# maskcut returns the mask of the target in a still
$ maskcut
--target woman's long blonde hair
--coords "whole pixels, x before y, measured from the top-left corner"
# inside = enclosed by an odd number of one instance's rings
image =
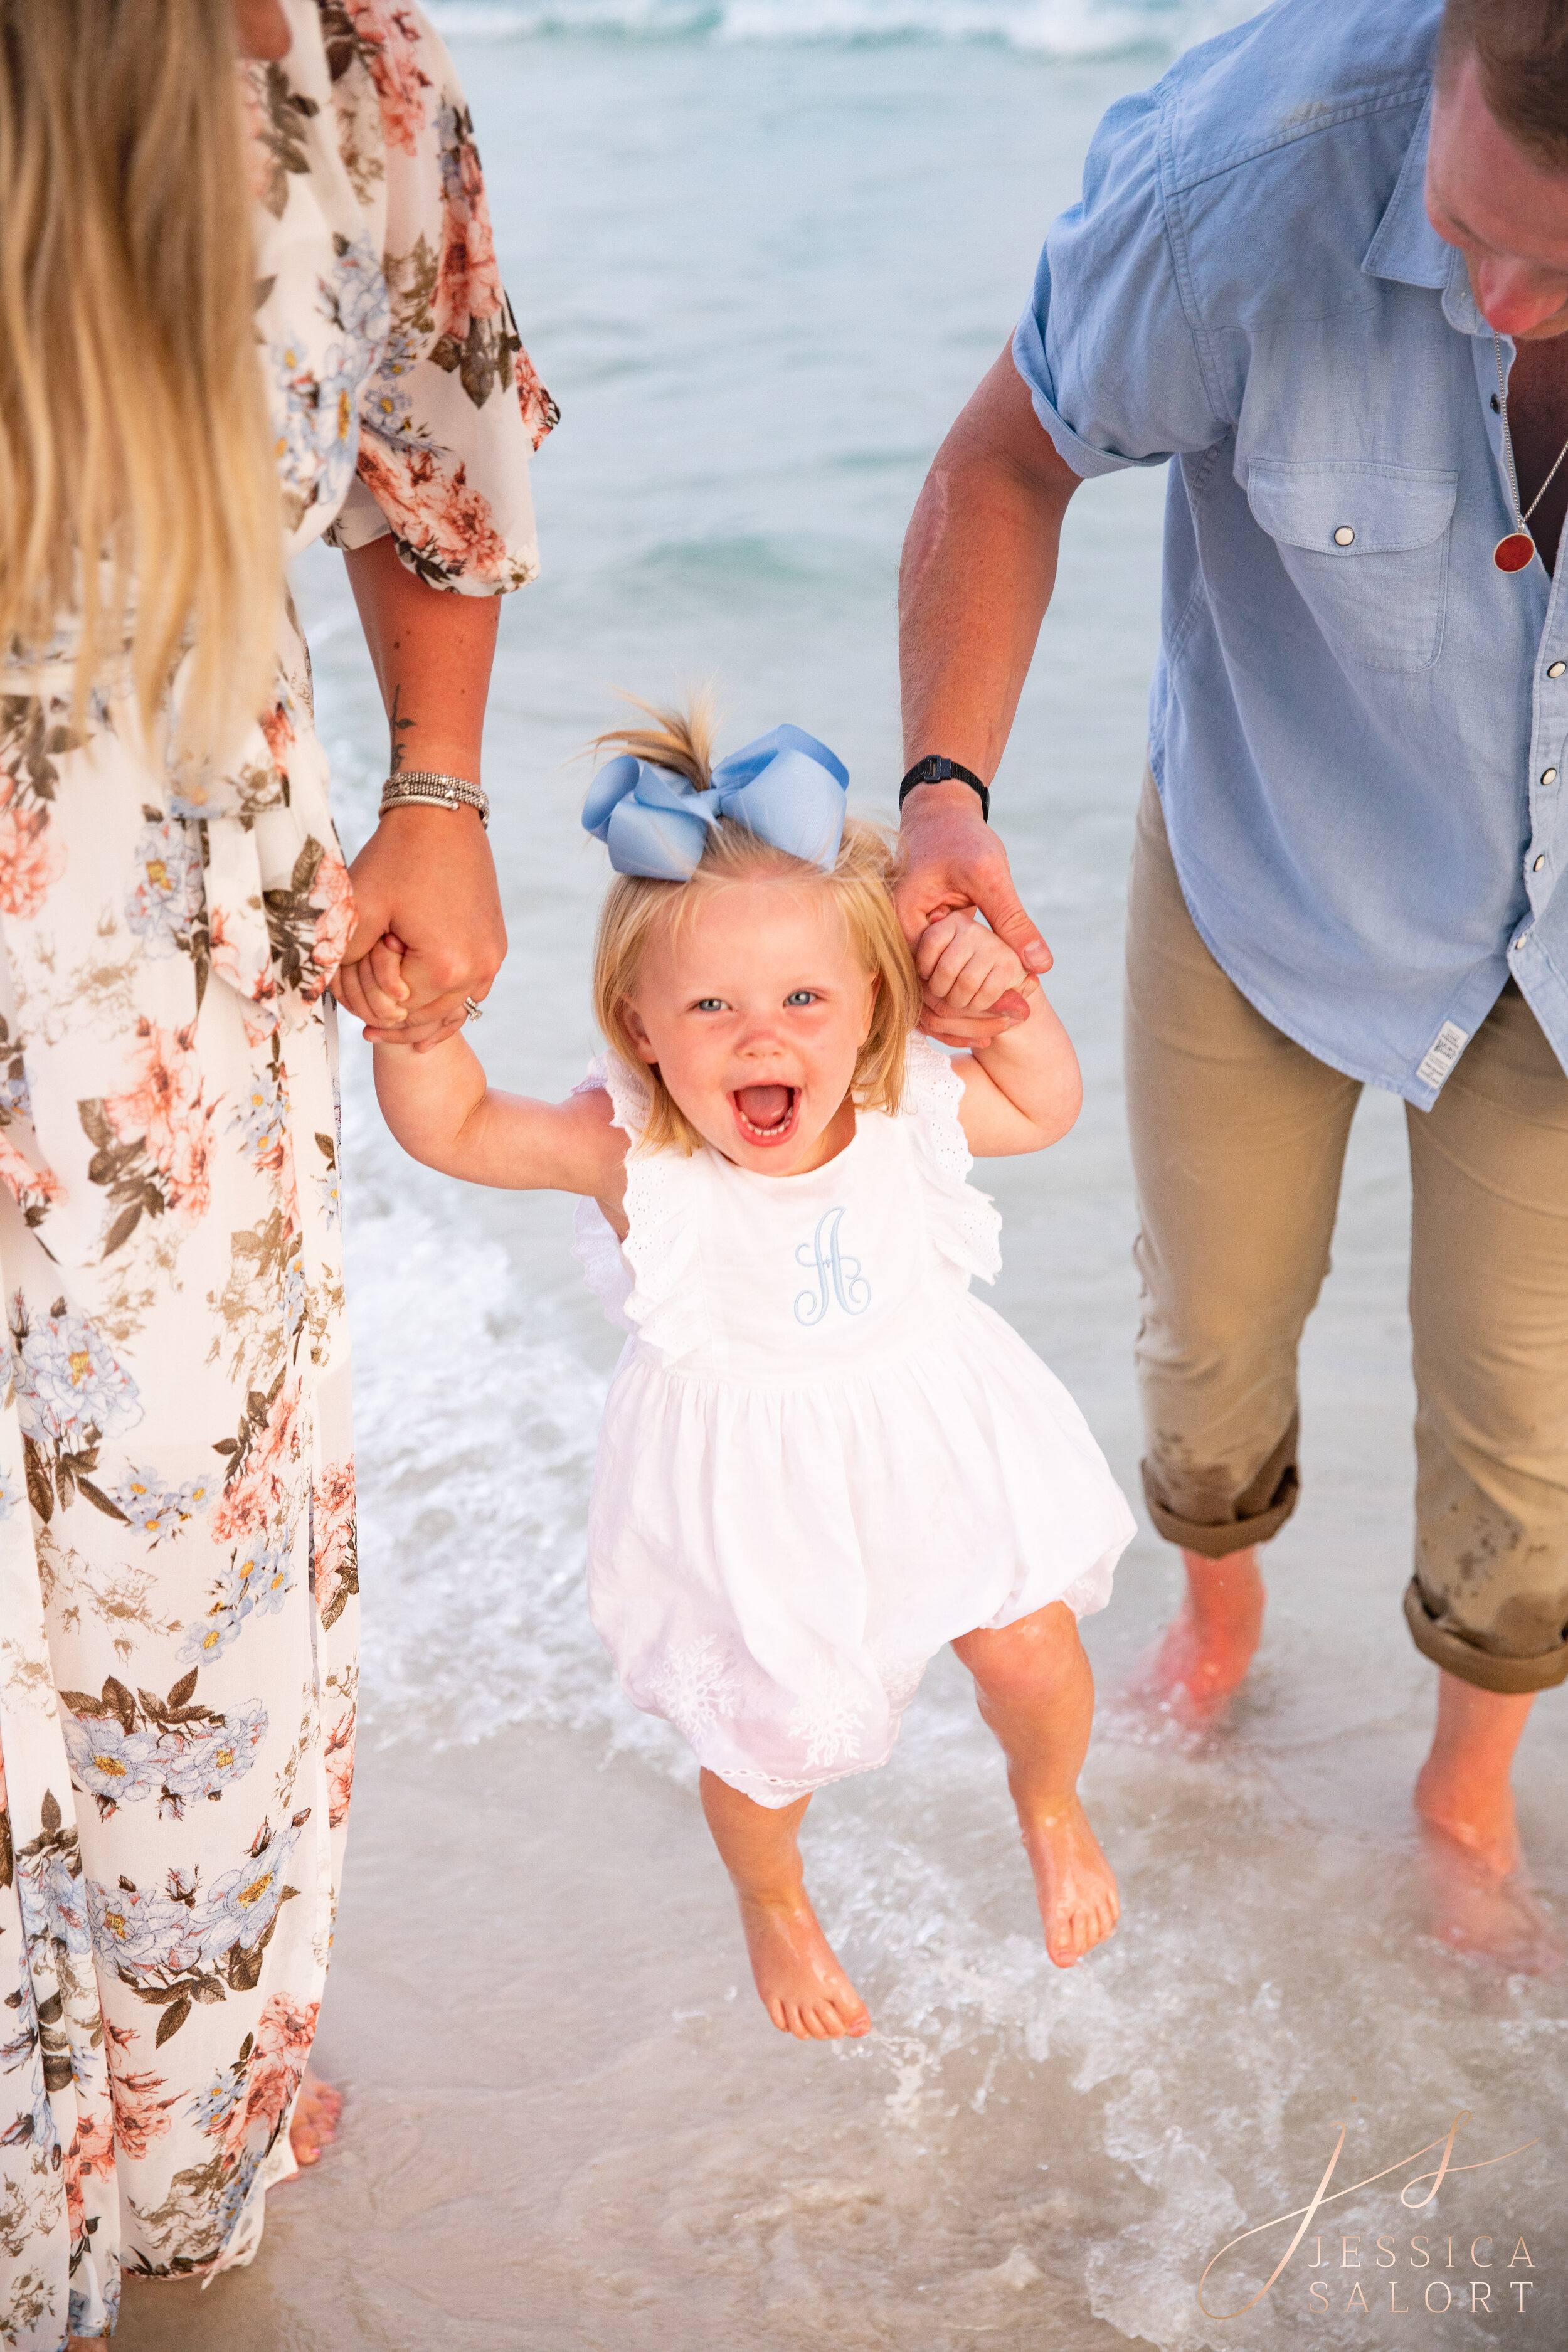
[[[274,650],[281,585],[280,508],[256,342],[249,180],[230,0],[0,0],[0,665],[38,656],[75,616],[78,716],[95,676],[125,657],[143,726],[150,728],[185,642],[195,650],[181,698],[181,748],[198,756],[216,752],[263,707]]]
[[[777,877],[824,889],[836,908],[864,970],[878,982],[869,1027],[855,1065],[850,1090],[858,1108],[897,1112],[903,1094],[907,1039],[921,1015],[921,987],[890,896],[898,856],[896,836],[866,821],[847,817],[838,855],[830,872],[773,845],[737,822],[723,820],[710,827],[700,862],[689,882],[616,875],[601,910],[593,967],[595,1016],[607,1043],[648,1084],[653,1100],[640,1141],[649,1150],[671,1146],[689,1155],[701,1140],[669,1094],[658,1067],[643,1062],[626,1019],[650,942],[661,927],[694,919],[706,890],[740,881]],[[651,724],[605,731],[595,746],[626,752],[684,775],[704,791],[710,787],[714,725],[709,698],[700,696],[685,712],[640,705]]]

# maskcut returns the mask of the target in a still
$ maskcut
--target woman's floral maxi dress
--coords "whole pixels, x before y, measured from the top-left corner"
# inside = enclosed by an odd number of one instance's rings
[[[205,2273],[248,2260],[260,2239],[265,2187],[291,2168],[285,2127],[311,2041],[324,1979],[353,1756],[357,1585],[330,983],[350,933],[351,898],[311,721],[308,659],[289,616],[273,702],[231,772],[193,777],[142,751],[111,680],[73,733],[68,667],[0,670],[0,1258],[11,1347],[0,1446],[0,2344],[47,2348],[113,2327],[121,2265],[152,2276]],[[284,62],[244,68],[258,190],[258,316],[291,553],[325,532],[353,547],[391,530],[403,562],[437,586],[483,595],[519,586],[536,571],[526,459],[555,415],[521,349],[499,281],[468,114],[441,45],[416,10],[384,0],[285,0],[294,41]]]

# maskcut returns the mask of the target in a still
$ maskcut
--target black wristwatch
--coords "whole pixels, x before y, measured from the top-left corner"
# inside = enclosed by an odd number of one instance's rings
[[[980,778],[962,764],[938,755],[927,755],[909,770],[900,786],[899,805],[900,812],[908,793],[919,785],[956,779],[968,786],[979,796],[984,821],[989,823],[989,789]]]

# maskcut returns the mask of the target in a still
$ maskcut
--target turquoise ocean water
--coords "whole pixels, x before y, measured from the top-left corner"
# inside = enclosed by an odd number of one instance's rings
[[[1256,1678],[1226,1727],[1198,1748],[1147,1740],[1108,1708],[1086,1781],[1127,1906],[1113,1945],[1068,1977],[1046,1962],[994,1752],[951,1660],[932,1669],[891,1767],[819,1800],[806,1838],[819,1904],[879,2028],[858,2048],[786,2047],[756,2010],[678,1739],[620,1702],[585,1618],[579,1572],[596,1411],[616,1348],[569,1260],[567,1202],[462,1194],[401,1160],[377,1131],[363,1049],[344,1042],[366,1606],[363,1809],[323,2042],[356,2091],[362,2141],[280,2216],[249,2292],[279,2344],[781,2347],[1199,2347],[1558,2346],[1565,2340],[1568,1998],[1562,1980],[1501,1979],[1431,1939],[1407,1794],[1428,1727],[1432,1678],[1402,1631],[1411,1486],[1402,1115],[1368,1102],[1352,1151],[1334,1276],[1306,1350],[1306,1502],[1268,1558],[1273,1614]],[[784,718],[824,735],[850,764],[856,806],[890,814],[898,774],[893,582],[901,531],[937,440],[1011,331],[1048,217],[1072,197],[1088,136],[1103,108],[1225,16],[1171,0],[455,0],[437,10],[468,85],[514,306],[564,420],[534,467],[545,576],[506,607],[487,758],[513,947],[481,1034],[493,1075],[537,1092],[565,1091],[593,1049],[585,976],[603,860],[576,829],[584,771],[568,763],[623,686],[649,696],[713,678],[731,745]],[[999,1303],[1076,1391],[1130,1492],[1136,1489],[1134,1223],[1119,1092],[1119,982],[1123,891],[1155,629],[1162,478],[1140,472],[1088,488],[1070,512],[1060,588],[994,798],[1023,890],[1057,950],[1056,999],[1081,1049],[1089,1096],[1079,1129],[1047,1158],[988,1171],[1006,1217]],[[1206,2319],[1195,2279],[1226,2238],[1306,2202],[1344,2123],[1346,2182],[1438,2137],[1459,2109],[1472,2159],[1537,2143],[1412,2215],[1387,2182],[1347,2197],[1247,2319]],[[369,828],[384,738],[339,568],[322,552],[300,581],[347,838]],[[1565,1701],[1541,1706],[1520,1767],[1524,1824],[1548,1903],[1568,1900]],[[1088,1636],[1107,1694],[1170,1609],[1171,1559],[1145,1532]],[[1208,2299],[1233,2310],[1283,2252],[1289,2229],[1265,2236]],[[382,1955],[423,1935],[428,1973]]]

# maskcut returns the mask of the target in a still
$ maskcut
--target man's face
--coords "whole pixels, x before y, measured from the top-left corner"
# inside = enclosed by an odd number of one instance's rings
[[[1475,58],[1468,55],[1436,95],[1426,183],[1426,213],[1436,234],[1463,253],[1476,305],[1491,328],[1521,341],[1545,340],[1568,332],[1568,172],[1545,168],[1523,152],[1497,123],[1486,107]]]

